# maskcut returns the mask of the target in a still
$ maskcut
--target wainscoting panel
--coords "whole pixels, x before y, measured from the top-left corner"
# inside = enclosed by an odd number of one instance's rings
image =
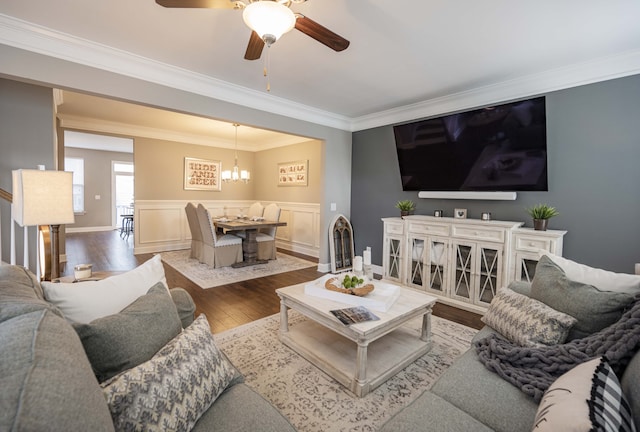
[[[134,241],[134,254],[161,252],[171,250],[185,249],[190,247],[191,234],[184,209],[188,201],[172,200],[140,200],[135,202]],[[281,209],[280,221],[286,222],[287,226],[278,228],[276,238],[277,247],[305,254],[314,257],[319,257],[320,237],[320,205],[315,203],[297,203],[275,202]],[[212,201],[200,201],[210,212],[214,216],[221,216],[234,217],[238,214],[245,213],[249,206],[255,201]],[[265,206],[271,203],[270,201],[259,201]]]

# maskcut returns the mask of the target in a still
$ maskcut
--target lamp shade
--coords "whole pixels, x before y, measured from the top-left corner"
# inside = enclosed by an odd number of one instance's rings
[[[48,225],[60,225],[74,222],[73,199],[73,176],[71,172],[20,169],[12,171],[13,190],[12,214],[15,221],[21,226]]]
[[[257,1],[246,6],[243,12],[243,19],[247,26],[254,30],[263,40],[266,35],[271,35],[276,41],[285,33],[289,31],[294,27],[296,19],[294,13],[287,7],[282,4],[275,1]]]

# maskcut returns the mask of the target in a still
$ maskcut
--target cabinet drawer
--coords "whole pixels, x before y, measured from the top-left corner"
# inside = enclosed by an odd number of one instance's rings
[[[392,224],[388,223],[390,224],[385,224],[385,232],[388,234],[397,234],[402,235],[403,233],[403,229],[404,225],[402,224]]]
[[[409,226],[408,229],[410,233],[425,234],[445,236],[449,236],[450,226],[446,224],[426,223],[413,222],[409,222]]]
[[[481,226],[474,226],[452,225],[452,236],[468,239],[488,241],[504,243],[505,239],[505,230],[501,228],[496,228]]]
[[[552,251],[551,239],[545,238],[538,238],[529,236],[515,235],[515,249],[519,251],[531,251],[535,252],[541,249],[547,251]]]

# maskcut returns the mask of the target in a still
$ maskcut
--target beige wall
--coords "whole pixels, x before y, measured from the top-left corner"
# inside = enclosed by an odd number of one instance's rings
[[[321,162],[322,142],[314,140],[299,144],[257,152],[238,151],[238,165],[251,171],[252,180],[247,184],[240,182],[223,183],[221,192],[183,190],[184,170],[184,158],[189,157],[222,161],[222,170],[233,168],[235,150],[146,138],[135,138],[134,145],[135,171],[135,200],[188,200],[197,201],[220,200],[255,200],[289,202],[319,203],[321,199],[322,183]],[[277,163],[309,159],[309,185],[305,187],[277,187]]]
[[[67,228],[73,229],[87,227],[106,227],[113,226],[112,216],[113,212],[112,199],[112,161],[133,162],[133,155],[129,153],[102,151],[65,147],[65,157],[74,157],[84,159],[85,182],[85,214],[76,214],[75,223]],[[95,198],[100,195],[100,199]]]
[[[313,140],[307,142],[263,151],[256,153],[255,175],[251,172],[255,179],[255,199],[267,201],[277,201],[307,203],[320,203],[322,195],[322,141]],[[304,187],[299,186],[287,187],[278,186],[278,163],[297,161],[308,160],[308,186]]]
[[[225,199],[241,200],[246,199],[253,199],[255,182],[223,184],[220,192],[184,190],[184,158],[188,157],[212,160],[218,160],[222,162],[222,169],[232,169],[234,162],[234,150],[191,144],[145,138],[135,138],[134,143],[135,183],[135,200],[191,200],[195,201]],[[254,170],[254,154],[250,152],[238,151],[238,164],[243,169]]]

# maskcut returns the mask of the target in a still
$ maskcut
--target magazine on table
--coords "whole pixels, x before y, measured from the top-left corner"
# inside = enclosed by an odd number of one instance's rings
[[[333,310],[329,311],[338,318],[343,324],[348,325],[369,321],[379,320],[379,317],[372,313],[370,310],[363,306],[359,306],[355,307],[351,307],[342,309]]]

